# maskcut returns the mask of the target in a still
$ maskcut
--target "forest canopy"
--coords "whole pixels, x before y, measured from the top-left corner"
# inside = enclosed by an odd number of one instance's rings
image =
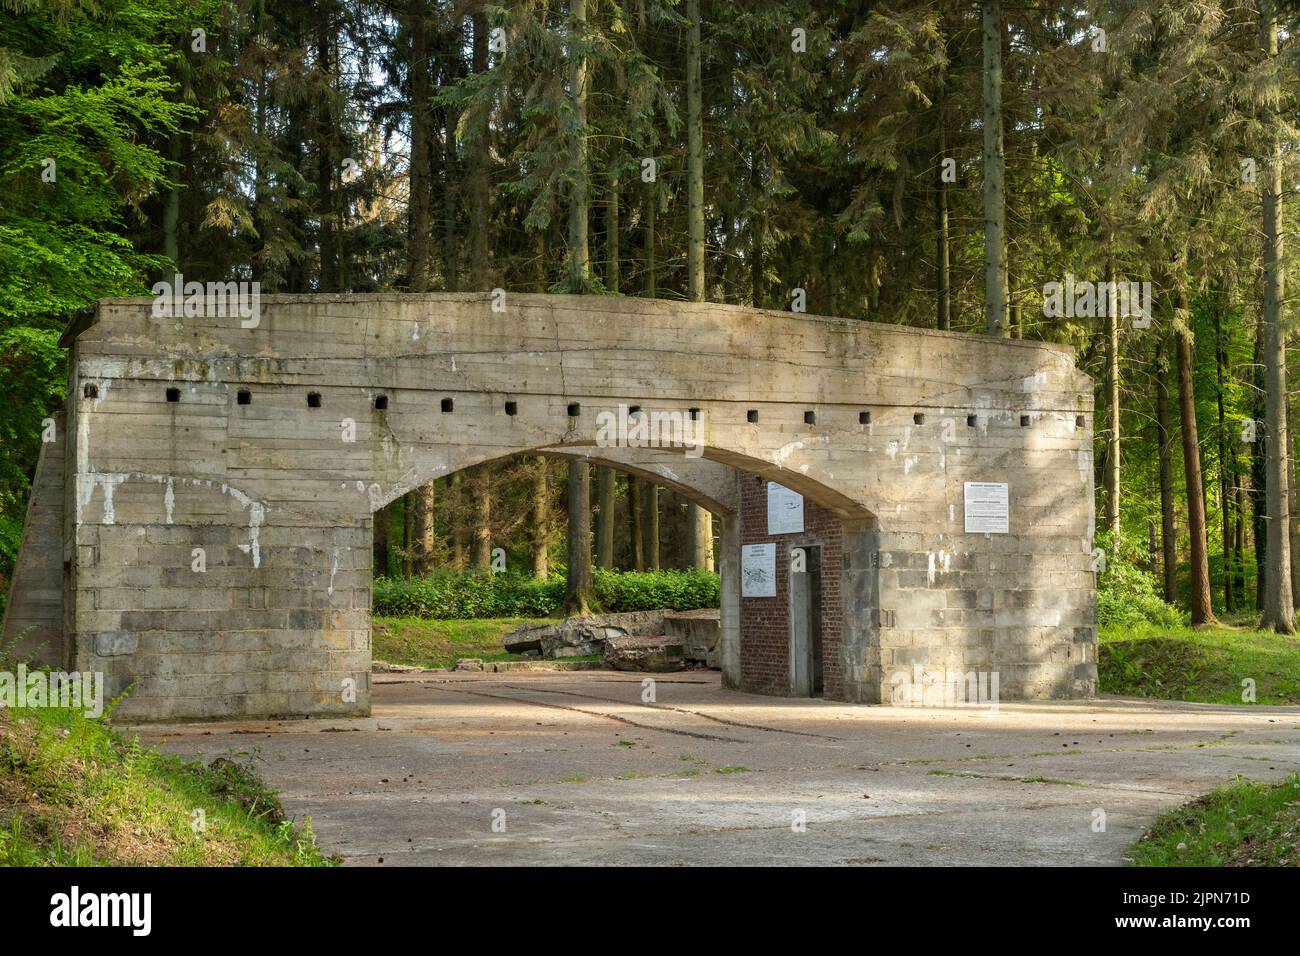
[[[11,572],[47,419],[60,405],[67,375],[58,338],[74,314],[102,297],[141,294],[176,272],[201,281],[255,280],[263,292],[485,291],[493,288],[705,301],[1070,344],[1096,383],[1097,564],[1102,578],[1158,619],[1175,604],[1197,625],[1239,608],[1259,609],[1265,627],[1293,628],[1296,410],[1288,372],[1297,214],[1300,5],[1272,0],[1122,0],[1013,6],[996,1],[452,0],[6,0],[0,7],[0,405],[0,576]],[[710,567],[708,515],[679,496],[598,467],[588,489],[587,468],[524,458],[477,467],[415,491],[384,511],[377,533],[376,570],[397,575],[490,564],[493,546],[542,579],[553,567]],[[581,551],[594,521],[594,556]]]

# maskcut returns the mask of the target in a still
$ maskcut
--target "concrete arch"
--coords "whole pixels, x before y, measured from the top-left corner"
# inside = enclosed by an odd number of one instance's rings
[[[111,690],[137,686],[121,714],[154,718],[368,712],[370,517],[375,508],[429,478],[522,451],[585,457],[645,470],[720,508],[726,505],[725,468],[760,479],[737,484],[734,562],[743,544],[803,541],[766,528],[761,496],[772,481],[805,496],[822,544],[843,557],[841,697],[887,700],[890,669],[954,667],[1001,670],[1004,697],[1072,696],[1095,689],[1095,616],[1090,552],[1092,535],[1091,386],[1066,347],[724,306],[628,298],[505,294],[264,296],[256,317],[159,315],[151,298],[105,300],[69,327],[69,398],[62,444],[45,450],[32,501],[43,509],[19,560],[4,636],[21,620],[61,634],[66,662],[108,674]],[[636,407],[676,423],[698,422],[699,460],[664,447],[642,460],[600,437],[600,422],[623,422]],[[964,528],[964,486],[982,482],[1005,483],[1012,503],[1005,533],[973,533]],[[740,674],[746,687],[781,694],[779,660]],[[37,607],[26,593],[60,596]]]

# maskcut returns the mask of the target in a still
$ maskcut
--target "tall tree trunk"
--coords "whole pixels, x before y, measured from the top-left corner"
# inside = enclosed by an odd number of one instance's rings
[[[1267,440],[1266,453],[1267,484],[1266,488],[1268,573],[1261,627],[1289,634],[1296,628],[1291,588],[1290,519],[1290,497],[1287,464],[1287,386],[1284,315],[1285,275],[1282,212],[1282,157],[1278,121],[1271,108],[1266,108],[1264,120],[1271,139],[1269,158],[1261,184],[1262,194],[1264,245],[1264,300],[1261,320],[1264,327],[1264,366]],[[1260,0],[1260,45],[1266,57],[1275,58],[1279,52],[1274,0]]]
[[[429,45],[429,21],[427,0],[409,0],[407,19],[411,37],[409,80],[411,90],[409,164],[409,290],[415,293],[428,292],[431,255],[431,181],[432,125],[430,98],[431,83]],[[414,564],[416,573],[423,575],[433,569],[436,532],[436,496],[434,484],[430,481],[408,495],[408,505],[413,506],[416,549]]]
[[[642,509],[643,505],[641,494],[642,484],[641,480],[629,475],[627,480],[628,500],[629,535],[631,545],[631,564],[632,570],[643,571],[645,567],[644,558]]]
[[[494,468],[492,463],[485,463],[475,469],[470,479],[470,483],[473,500],[473,520],[471,554],[471,563],[475,568],[486,569],[491,567],[492,547],[491,526],[494,483]]]
[[[176,270],[181,271],[179,246],[180,202],[181,185],[177,185],[167,190],[163,214],[162,228],[163,236],[163,254],[169,259]],[[180,163],[182,152],[182,135],[174,134],[167,139],[167,158],[173,162]],[[260,190],[254,193],[258,209],[265,198]]]
[[[1168,363],[1165,354],[1166,337],[1163,330],[1157,334],[1155,349],[1154,376],[1156,384],[1156,404],[1160,500],[1163,597],[1168,604],[1177,603],[1177,545],[1173,475],[1173,441],[1169,415],[1170,401],[1168,386]]]
[[[1191,587],[1189,603],[1191,625],[1196,626],[1216,623],[1212,610],[1208,558],[1205,500],[1195,407],[1191,331],[1181,327],[1176,334],[1179,398],[1190,545],[1189,554],[1189,567]],[[1187,315],[1186,293],[1180,290],[1178,296],[1179,315]]]
[[[1295,460],[1296,436],[1296,410],[1293,404],[1288,407],[1287,427],[1288,431],[1287,457],[1286,461],[1290,495],[1290,516],[1288,532],[1288,539],[1291,556],[1291,589],[1293,609],[1300,608],[1300,561],[1296,561],[1294,557],[1300,550],[1300,528],[1297,524],[1296,517],[1300,512],[1300,497],[1297,490]]]
[[[568,286],[572,293],[587,292],[590,273],[588,234],[589,201],[588,196],[589,168],[587,142],[587,60],[576,47],[587,35],[587,0],[570,0],[569,13],[570,61],[570,93],[572,97],[576,130],[573,146],[574,175],[569,200]],[[571,460],[568,464],[567,572],[564,611],[568,614],[587,614],[592,597],[590,467],[585,461]]]
[[[535,578],[545,578],[550,574],[549,555],[550,496],[548,463],[544,457],[539,456],[534,459],[530,493],[530,542],[531,570]]]
[[[590,470],[587,462],[574,459],[568,462],[567,492],[568,512],[567,571],[563,611],[566,615],[589,614],[593,595],[593,582],[590,531]]]
[[[615,471],[610,467],[596,466],[595,546],[596,550],[595,562],[597,567],[608,569],[614,567],[615,486]]]
[[[389,528],[391,517],[391,513],[387,505],[377,510],[373,516],[373,576],[378,577],[389,575]]]
[[[705,240],[703,166],[703,135],[699,0],[686,0],[687,36],[686,62],[687,83],[687,187],[688,247],[687,251],[688,301],[703,302],[705,295]]]
[[[319,292],[340,292],[334,231],[338,226],[333,185],[333,176],[336,159],[333,89],[332,32],[329,14],[333,6],[328,4],[318,13],[316,44],[317,68],[321,75],[321,82],[331,90],[316,107],[315,116],[317,131],[318,164],[317,175],[317,208],[319,223]]]
[[[1234,480],[1235,484],[1234,495],[1236,503],[1235,542],[1235,560],[1236,576],[1235,591],[1239,598],[1239,602],[1244,602],[1246,590],[1245,555],[1246,535],[1245,526],[1246,504],[1246,494],[1243,477],[1240,471],[1234,468]]]
[[[464,473],[459,471],[452,474],[448,479],[450,506],[448,510],[448,535],[451,546],[451,561],[453,568],[459,571],[467,565],[467,545],[465,537],[463,515],[465,510]]]
[[[455,132],[459,117],[455,108],[448,104],[440,111],[441,143],[435,133],[430,149],[441,158],[441,167],[431,177],[442,181],[442,208],[440,212],[442,227],[441,264],[444,291],[460,291],[460,240],[458,226],[462,219],[460,202],[463,189],[459,151]],[[439,36],[438,58],[440,83],[445,86],[456,83],[464,73],[464,22],[461,16],[451,16],[447,31]]]
[[[660,566],[659,490],[658,486],[651,482],[640,480],[640,502],[641,506],[643,566],[644,570],[658,570]]]
[[[1224,372],[1226,361],[1220,311],[1217,302],[1214,308],[1216,371],[1216,396],[1219,430],[1219,478],[1222,527],[1224,607],[1225,612],[1231,612],[1235,609],[1234,576],[1232,557],[1232,474],[1231,439],[1228,434],[1224,395]]]
[[[1002,119],[1002,34],[1004,29],[1000,0],[982,0],[983,90],[984,251],[985,265],[985,308],[986,332],[991,335],[1007,337],[1007,267],[1005,237],[1005,179]]]
[[[687,157],[688,207],[688,300],[702,303],[705,298],[705,254],[703,114],[701,82],[701,49],[699,0],[686,0],[686,15],[689,22],[687,48],[687,115],[688,153]],[[688,560],[691,567],[712,569],[712,514],[692,501],[688,508]]]
[[[1254,347],[1254,398],[1252,415],[1256,426],[1254,443],[1251,449],[1251,479],[1250,496],[1252,509],[1252,532],[1256,562],[1256,610],[1263,612],[1269,572],[1266,501],[1268,480],[1266,463],[1267,457],[1268,436],[1266,427],[1261,429],[1267,418],[1266,386],[1264,368],[1264,322],[1257,323]]]
[[[755,150],[752,155],[749,175],[751,200],[755,207],[750,220],[751,301],[754,308],[759,309],[766,307],[766,290],[764,254],[764,246],[766,235],[766,218],[759,207],[762,188],[759,153]]]
[[[1109,258],[1106,268],[1106,278],[1110,292],[1106,306],[1105,330],[1106,334],[1106,386],[1108,410],[1108,431],[1106,445],[1106,466],[1104,474],[1105,525],[1113,540],[1112,547],[1118,551],[1121,528],[1120,501],[1121,474],[1120,413],[1119,324],[1117,314],[1117,301],[1114,291],[1115,271],[1114,260]]]
[[[570,52],[570,93],[573,99],[574,121],[577,130],[573,145],[573,162],[575,171],[569,202],[569,243],[568,278],[569,292],[580,293],[587,291],[590,272],[588,235],[588,182],[589,176],[586,126],[587,122],[587,60],[581,53]],[[570,0],[570,37],[574,43],[585,38],[587,31],[587,0]]]
[[[413,520],[414,540],[414,566],[417,574],[425,575],[433,569],[436,558],[436,497],[434,482],[427,482],[411,493],[415,503]]]
[[[711,571],[714,569],[713,552],[712,513],[692,500],[688,505],[688,541],[690,548],[687,561],[690,567]]]
[[[472,141],[469,145],[469,172],[465,186],[469,217],[467,240],[469,244],[469,288],[479,294],[491,289],[491,247],[488,241],[491,218],[491,197],[487,183],[491,158],[487,144],[488,126],[485,112],[475,116]],[[491,519],[498,468],[496,462],[486,462],[474,470],[471,485],[474,519],[470,561],[474,567],[491,568]],[[455,194],[448,185],[445,214],[447,218],[443,248],[448,290],[454,290],[458,281],[458,244],[455,231]],[[472,15],[473,37],[471,51],[471,68],[476,75],[487,71],[487,15],[484,4],[478,4]],[[451,182],[456,160],[455,115],[449,107],[446,114],[447,182]],[[460,61],[460,44],[464,42],[463,29],[459,27],[452,32],[457,65]],[[453,64],[451,74],[461,72]]]
[[[951,282],[949,236],[948,185],[944,178],[944,163],[947,156],[947,144],[942,105],[937,108],[939,132],[938,176],[935,193],[936,215],[936,272],[937,306],[936,329],[947,330],[951,328]]]
[[[469,276],[472,290],[478,292],[491,290],[493,279],[493,248],[488,236],[491,220],[489,123],[487,109],[473,113],[473,133],[469,149],[471,168],[467,179],[470,228],[468,236]],[[477,76],[488,71],[488,23],[485,3],[478,3],[471,18],[473,32],[471,62],[471,68]]]
[[[430,60],[428,45],[429,33],[427,0],[409,0],[407,20],[411,36],[411,52],[409,68],[409,80],[411,89],[409,163],[409,271],[408,284],[411,292],[420,293],[428,291],[431,234],[430,191],[431,121],[430,110]]]
[[[403,499],[403,546],[402,551],[404,579],[408,581],[412,579],[415,567],[415,507],[414,500],[416,492],[408,492]]]
[[[607,206],[607,279],[606,286],[609,293],[619,294],[621,283],[620,242],[620,196],[618,175],[616,171],[610,175],[610,194]]]
[[[645,201],[645,296],[649,298],[657,298],[656,275],[657,268],[656,257],[656,220],[658,203],[657,196],[657,184],[653,182],[647,186]]]

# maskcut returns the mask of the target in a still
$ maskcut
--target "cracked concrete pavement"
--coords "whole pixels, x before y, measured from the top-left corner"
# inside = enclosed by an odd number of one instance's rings
[[[764,697],[723,690],[713,672],[648,675],[588,671],[491,674],[434,672],[375,675],[372,718],[136,725],[142,739],[187,757],[247,753],[295,819],[310,816],[321,846],[353,865],[698,865],[1102,865],[1123,863],[1126,849],[1159,812],[1242,776],[1275,781],[1300,768],[1300,709],[1257,706],[1234,707],[1112,698],[1080,702],[1003,703],[995,714],[975,708],[900,708]],[[643,702],[643,678],[654,678],[655,701]],[[1098,811],[1104,811],[1105,831],[1095,830]]]

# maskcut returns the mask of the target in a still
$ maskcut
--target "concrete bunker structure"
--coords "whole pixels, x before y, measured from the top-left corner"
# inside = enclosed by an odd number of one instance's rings
[[[1092,389],[1068,347],[710,304],[556,294],[266,295],[253,327],[236,316],[153,316],[153,298],[107,299],[75,320],[63,337],[70,354],[68,399],[40,461],[3,630],[5,640],[59,668],[104,672],[110,693],[132,690],[117,714],[137,720],[369,713],[372,513],[419,484],[479,463],[525,452],[587,459],[662,482],[713,511],[722,579],[722,671],[726,685],[769,694],[812,694],[865,703],[888,703],[899,680],[927,671],[997,673],[1002,699],[1092,696],[1096,690]],[[635,408],[684,415],[703,431],[699,446],[633,447],[599,441],[597,421]],[[994,507],[986,516],[967,515],[967,502],[991,489]]]

